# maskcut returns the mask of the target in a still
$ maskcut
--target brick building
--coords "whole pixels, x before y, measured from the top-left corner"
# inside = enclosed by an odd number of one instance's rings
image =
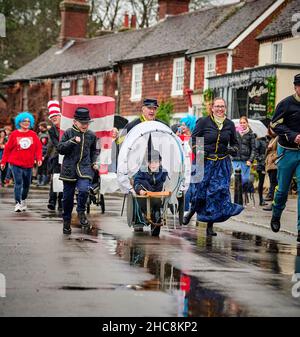
[[[300,39],[299,18],[297,23],[293,18],[299,17],[300,11],[300,0],[290,0],[277,16],[270,16],[267,21],[269,21],[269,25],[259,24],[265,27],[255,40],[259,47],[256,55],[257,59],[250,69],[240,69],[233,66],[233,72],[217,76],[210,77],[208,81],[208,86],[215,91],[215,95],[221,95],[226,98],[229,104],[228,111],[231,117],[236,118],[245,115],[250,118],[259,119],[268,123],[272,116],[276,105],[284,98],[294,92],[293,85],[293,79],[295,74],[300,73],[300,61],[299,57],[300,49]]]
[[[159,101],[172,99],[178,117],[190,110],[197,114],[201,114],[202,96],[203,90],[208,87],[208,78],[217,74],[229,73],[235,70],[258,65],[258,43],[256,38],[275,15],[279,13],[289,0],[248,0],[230,5],[203,9],[188,13],[189,0],[159,0],[159,22],[151,28],[143,29],[135,29],[135,17],[131,21],[131,29],[86,40],[86,25],[89,7],[86,0],[64,0],[61,4],[62,22],[59,43],[3,80],[2,85],[6,87],[8,112],[13,115],[20,111],[28,109],[34,113],[39,121],[44,119],[47,113],[46,106],[49,99],[60,99],[66,95],[94,94],[110,96],[116,98],[116,113],[131,117],[138,114],[143,97],[157,97]],[[193,106],[189,108],[187,94],[192,92]],[[129,17],[125,16],[125,26],[129,26]]]

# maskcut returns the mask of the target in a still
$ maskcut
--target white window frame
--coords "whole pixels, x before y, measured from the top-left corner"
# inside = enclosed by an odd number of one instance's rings
[[[131,101],[140,101],[142,97],[142,88],[143,68],[143,64],[141,63],[137,64],[134,64],[132,67],[132,75],[131,94]]]
[[[206,56],[206,62],[205,77],[209,77],[217,75],[216,74],[216,56],[215,54],[211,54]]]
[[[273,43],[272,46],[272,60],[274,64],[277,64],[282,62],[282,43]]]
[[[207,89],[208,87],[208,78],[216,75],[216,54],[209,54],[205,56],[205,60],[204,75],[204,89]]]
[[[61,82],[61,97],[65,97],[70,95],[71,91],[71,82],[69,81],[65,81]]]
[[[104,79],[102,75],[96,77],[96,85],[95,94],[101,96],[103,95],[104,91]]]
[[[172,89],[171,96],[183,96],[184,78],[185,59],[186,58],[182,57],[180,58],[175,58],[173,61],[173,72],[172,85]]]
[[[76,84],[76,95],[83,95],[84,93],[84,79],[77,79]]]

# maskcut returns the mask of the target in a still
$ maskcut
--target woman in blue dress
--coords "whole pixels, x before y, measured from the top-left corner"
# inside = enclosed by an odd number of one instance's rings
[[[226,103],[223,98],[215,98],[212,107],[212,112],[211,116],[199,118],[192,134],[193,146],[194,151],[197,153],[196,137],[204,137],[204,175],[202,180],[196,184],[196,188],[192,203],[191,212],[196,212],[198,221],[207,222],[207,229],[206,231],[208,236],[214,236],[218,234],[213,231],[213,224],[216,222],[224,222],[232,216],[239,214],[244,208],[240,205],[231,202],[230,189],[230,182],[232,165],[230,156],[234,156],[238,149],[237,137],[234,123],[226,117]]]

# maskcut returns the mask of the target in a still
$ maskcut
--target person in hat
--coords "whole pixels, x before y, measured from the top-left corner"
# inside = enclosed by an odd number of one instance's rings
[[[158,192],[162,191],[165,182],[168,176],[168,172],[162,167],[160,152],[153,149],[151,151],[147,151],[144,164],[136,174],[135,173],[133,184],[133,194],[142,195],[140,196],[146,195],[148,191],[153,192]],[[151,198],[150,204],[151,212],[151,219],[154,223],[161,224],[161,216],[160,212],[161,204],[161,199]],[[143,216],[139,211],[139,215],[137,218],[137,222],[134,226],[134,231],[143,231]],[[146,212],[146,198],[136,198],[141,212],[145,214]]]
[[[90,227],[90,225],[85,214],[89,188],[94,176],[94,170],[98,170],[98,165],[96,164],[97,154],[96,145],[97,139],[95,134],[89,128],[91,121],[89,110],[83,107],[78,107],[75,111],[73,124],[72,128],[67,129],[64,133],[61,140],[58,144],[57,148],[59,154],[64,155],[63,162],[61,168],[60,178],[63,182],[63,234],[71,234],[71,219],[74,202],[75,189],[77,188],[78,192],[77,205],[77,210],[78,216],[81,226],[86,227]]]
[[[10,165],[14,180],[15,212],[27,211],[26,200],[28,195],[31,182],[32,170],[36,160],[39,168],[42,164],[42,145],[36,133],[31,130],[34,125],[34,118],[32,114],[28,112],[23,112],[16,115],[15,122],[16,129],[12,132],[5,146],[1,163],[1,170],[3,170],[8,162]]]
[[[278,144],[277,151],[278,157],[276,161],[277,166],[277,170],[278,187],[276,188],[272,207],[272,217],[270,225],[273,232],[279,232],[281,225],[281,216],[286,204],[291,183],[294,175],[296,175],[297,181],[300,182],[300,74],[294,75],[294,81],[293,81],[295,93],[287,97],[277,104],[270,126],[278,136]],[[297,226],[298,234],[297,241],[300,242],[300,184],[298,184],[298,221]]]
[[[157,108],[159,107],[158,103],[156,99],[148,98],[147,98],[143,100],[142,111],[141,109],[141,114],[139,117],[128,123],[125,126],[119,137],[117,141],[117,144],[121,144],[125,138],[127,134],[133,127],[143,122],[148,121],[156,121],[164,123],[156,118]]]
[[[48,131],[49,137],[49,141],[47,147],[47,152],[46,157],[48,158],[47,165],[48,172],[51,176],[50,183],[49,200],[47,206],[49,210],[55,210],[57,203],[58,207],[58,211],[62,211],[62,204],[63,192],[53,192],[53,175],[61,172],[61,166],[59,162],[59,156],[57,148],[59,141],[60,128],[61,114],[60,105],[57,100],[50,100],[48,103],[48,109],[49,113],[48,117],[51,122],[52,126]]]

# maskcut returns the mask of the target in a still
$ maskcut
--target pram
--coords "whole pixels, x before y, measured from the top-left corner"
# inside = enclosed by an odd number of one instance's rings
[[[138,217],[139,227],[150,225],[152,236],[159,236],[161,225],[167,226],[167,210],[171,209],[173,216],[173,223],[176,228],[176,216],[178,216],[180,225],[182,224],[184,208],[184,192],[188,189],[191,169],[190,156],[184,150],[179,139],[172,131],[169,127],[162,123],[154,121],[149,121],[137,125],[128,133],[120,149],[118,160],[118,179],[121,190],[127,197],[127,222],[129,226],[135,227]],[[161,156],[163,168],[167,170],[168,176],[162,192],[153,192],[149,193],[145,196],[134,196],[130,191],[132,188],[132,179],[141,167],[149,147],[149,139],[151,134],[151,148],[159,152]],[[161,199],[162,218],[161,224],[154,223],[151,214],[151,198],[156,198]],[[142,220],[138,211],[137,198],[146,198],[147,210],[143,215]]]
[[[104,214],[105,212],[105,204],[104,195],[100,193],[100,186],[101,178],[97,171],[96,173],[95,171],[94,178],[90,187],[87,201],[86,208],[87,214],[89,214],[91,205],[93,204],[101,207],[101,213]]]

